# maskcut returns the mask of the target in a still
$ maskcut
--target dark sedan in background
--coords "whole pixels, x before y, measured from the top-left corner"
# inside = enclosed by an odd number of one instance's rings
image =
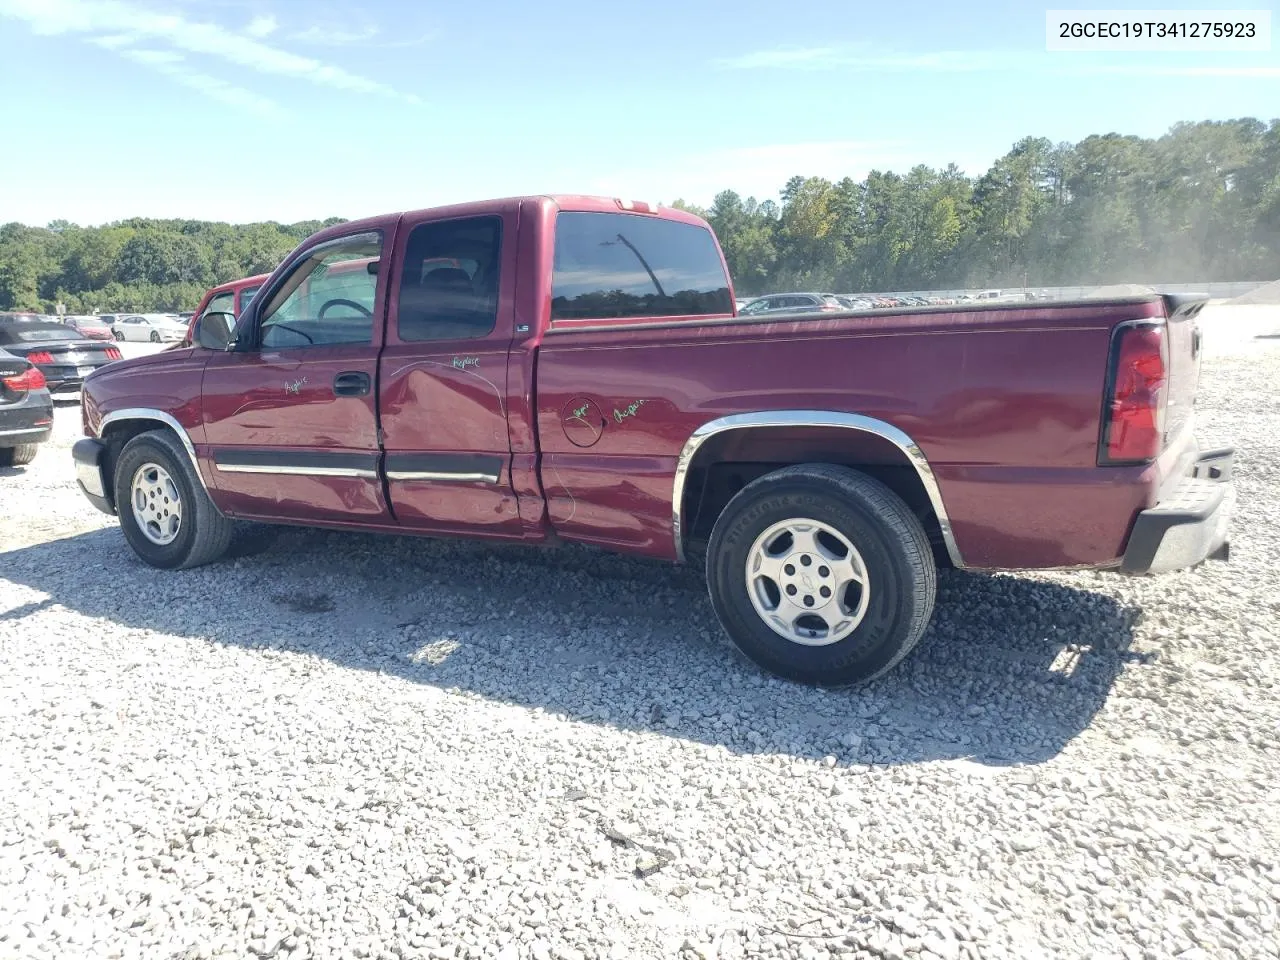
[[[48,439],[52,428],[53,416],[52,400],[43,376],[33,364],[0,348],[0,467],[9,467],[29,463],[36,454],[38,445]]]
[[[0,315],[0,348],[28,360],[42,373],[52,394],[78,392],[86,376],[94,370],[121,357],[120,349],[112,341],[90,340],[71,328],[35,315],[10,313]]]

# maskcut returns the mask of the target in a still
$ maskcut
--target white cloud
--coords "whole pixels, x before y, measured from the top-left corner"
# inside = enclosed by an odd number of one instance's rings
[[[185,64],[183,55],[171,51],[136,48],[127,48],[120,51],[121,55],[131,61],[150,68],[168,77],[180,85],[188,87],[216,101],[265,117],[274,117],[280,114],[280,107],[271,100],[221,79],[192,69]]]
[[[153,66],[158,66],[162,64],[175,64],[184,61],[183,55],[170,51],[131,48],[122,51],[122,56],[141,64]]]
[[[289,39],[302,44],[326,47],[353,47],[368,46],[380,49],[403,48],[418,46],[432,39],[435,34],[431,32],[395,40],[384,37],[376,26],[368,25],[356,28],[346,25],[327,23],[319,23],[292,34]]]
[[[1165,67],[1137,65],[1135,66],[1085,66],[1068,72],[1086,75],[1122,75],[1146,77],[1232,77],[1262,79],[1280,78],[1280,67],[1268,66],[1175,66]]]
[[[784,48],[756,51],[733,57],[718,59],[716,65],[727,69],[798,68],[809,69],[830,67],[838,58],[838,50],[830,47],[816,47],[814,48]]]
[[[757,51],[714,61],[722,69],[747,70],[775,69],[796,70],[822,70],[841,69],[865,71],[880,70],[911,70],[964,71],[1009,68],[1021,61],[1014,56],[976,51],[945,51],[899,55],[876,55],[863,48],[851,47],[827,47],[793,48],[784,47]]]
[[[331,88],[400,98],[412,102],[419,102],[417,95],[402,93],[385,84],[309,57],[298,55],[211,23],[197,23],[177,14],[158,13],[120,0],[0,0],[0,14],[24,21],[39,35],[100,34],[111,38],[114,43],[121,37],[164,43],[184,52],[212,57],[249,70],[297,79]]]
[[[1229,65],[1164,66],[1145,64],[1110,65],[1093,63],[1072,63],[1061,54],[1042,51],[942,51],[907,54],[877,55],[864,47],[827,47],[793,48],[783,47],[756,51],[715,61],[716,67],[733,70],[839,70],[857,72],[896,71],[900,70],[944,72],[1005,71],[1062,75],[1091,76],[1113,74],[1140,77],[1234,77],[1263,79],[1280,77],[1280,67]]]
[[[379,32],[377,27],[371,25],[356,29],[332,25],[312,25],[306,29],[292,34],[290,39],[300,43],[324,46],[343,46],[364,44],[374,39]]]
[[[261,15],[253,18],[246,27],[244,32],[251,37],[262,39],[275,32],[278,28],[278,22],[273,15]]]

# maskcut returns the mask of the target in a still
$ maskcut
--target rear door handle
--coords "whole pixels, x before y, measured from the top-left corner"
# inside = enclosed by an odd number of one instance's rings
[[[358,371],[350,371],[337,374],[334,381],[334,394],[341,396],[365,396],[370,392],[371,380],[369,374]]]

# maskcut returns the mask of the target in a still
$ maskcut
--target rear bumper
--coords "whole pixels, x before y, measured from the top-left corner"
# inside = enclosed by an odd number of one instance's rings
[[[6,447],[45,442],[51,435],[53,423],[53,407],[49,395],[43,390],[28,392],[24,399],[0,406],[0,447]]]
[[[50,424],[42,426],[17,428],[12,427],[6,428],[0,428],[0,447],[5,447],[41,443],[49,439],[52,428]]]
[[[106,446],[99,441],[91,438],[85,438],[76,442],[72,448],[72,452],[77,482],[83,494],[99,510],[109,515],[115,515],[116,511],[110,495],[110,485],[106,475]]]
[[[1199,454],[1190,472],[1153,507],[1139,513],[1122,557],[1121,571],[1132,574],[1153,574],[1196,566],[1208,559],[1227,559],[1229,552],[1229,532],[1235,504],[1235,491],[1230,479],[1235,449],[1223,448]]]

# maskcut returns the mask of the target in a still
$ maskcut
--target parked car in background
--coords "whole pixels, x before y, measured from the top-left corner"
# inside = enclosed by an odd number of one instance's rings
[[[226,313],[238,318],[253,299],[264,281],[269,278],[270,274],[263,274],[231,281],[214,287],[207,291],[197,308],[190,316],[185,335],[181,342],[185,346],[192,345],[195,320],[207,313]]]
[[[40,370],[27,359],[0,348],[0,467],[10,467],[29,463],[36,456],[38,445],[48,439],[52,430],[53,414],[52,400],[44,377]]]
[[[113,338],[111,327],[96,316],[73,315],[64,317],[61,323],[75,330],[83,336],[90,339],[109,340]]]
[[[155,343],[181,341],[186,333],[186,326],[174,314],[134,314],[120,316],[111,327],[115,341],[149,341]]]
[[[743,316],[751,316],[775,312],[799,313],[808,312],[835,312],[845,308],[836,296],[822,293],[788,293],[761,297],[748,304],[738,312]]]
[[[836,298],[845,309],[856,310],[868,310],[874,307],[873,301],[867,298],[842,295],[837,295]]]
[[[78,391],[85,377],[98,368],[122,357],[114,343],[88,339],[64,324],[49,321],[33,315],[0,314],[0,347],[12,354],[23,357],[37,367],[46,380],[49,389],[53,394]]]

